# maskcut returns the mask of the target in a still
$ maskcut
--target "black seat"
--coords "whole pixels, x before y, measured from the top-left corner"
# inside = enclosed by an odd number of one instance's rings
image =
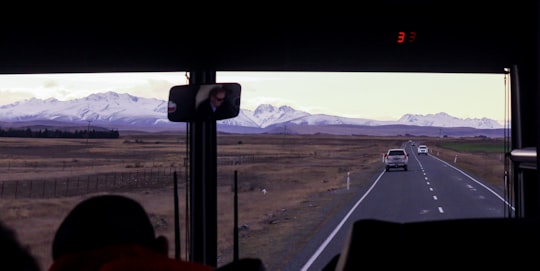
[[[469,269],[473,267],[485,270],[489,268],[535,268],[539,266],[537,259],[540,255],[539,222],[534,220],[511,218],[490,218],[488,219],[466,219],[403,223],[396,223],[377,220],[360,220],[354,223],[348,240],[341,254],[329,263],[324,270],[364,270],[374,268],[381,270],[388,268],[407,268],[446,269],[450,267]]]

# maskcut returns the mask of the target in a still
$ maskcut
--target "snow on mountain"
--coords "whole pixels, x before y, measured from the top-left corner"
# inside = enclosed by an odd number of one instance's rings
[[[157,99],[141,98],[127,94],[120,94],[113,92],[104,92],[106,93],[92,94],[84,98],[65,101],[61,101],[54,99],[41,100],[34,98],[6,105],[0,107],[0,121],[26,121],[43,119],[70,122],[83,122],[88,121],[95,122],[95,124],[113,122],[125,122],[127,123],[143,119],[152,119],[157,122],[160,119],[166,118],[167,102]]]
[[[243,110],[248,118],[254,121],[259,127],[264,128],[272,125],[278,123],[284,123],[296,120],[305,117],[310,116],[310,114],[302,111],[296,110],[288,106],[284,106],[276,107],[272,105],[268,104],[262,104],[257,107],[254,111],[247,110]]]
[[[373,126],[380,125],[395,124],[395,122],[376,121],[374,120],[358,118],[351,118],[335,116],[323,114],[315,114],[313,115],[309,115],[289,121],[292,123],[299,125],[362,125]]]
[[[257,119],[253,118],[252,113],[252,111],[247,110],[243,110],[241,109],[238,116],[234,118],[222,120],[221,119],[218,123],[225,125],[232,126],[254,127],[258,128],[262,126],[257,122]]]
[[[403,124],[408,124],[422,126],[450,127],[469,127],[481,129],[486,129],[503,128],[503,126],[496,121],[487,118],[475,119],[468,118],[464,119],[457,118],[443,112],[439,112],[441,113],[423,115],[411,114],[406,114],[401,117],[398,121],[398,123]]]
[[[43,100],[34,98],[5,105],[0,107],[0,122],[24,122],[44,120],[51,120],[75,123],[79,125],[83,123],[90,123],[107,127],[128,127],[132,129],[158,127],[177,127],[177,123],[170,122],[167,118],[167,101],[158,99],[137,97],[129,94],[110,92],[92,94],[84,98],[65,101],[61,101],[51,98]],[[254,110],[241,109],[240,114],[235,118],[217,121],[220,127],[238,127],[263,129],[272,126],[289,124],[303,126],[334,125],[353,125],[374,126],[400,124],[423,126],[450,127],[470,127],[480,129],[491,129],[504,128],[494,120],[485,118],[477,119],[460,119],[442,112],[428,115],[406,114],[396,121],[381,121],[358,118],[350,118],[321,114],[311,114],[300,110],[296,110],[289,106],[276,106],[268,104],[261,104]]]

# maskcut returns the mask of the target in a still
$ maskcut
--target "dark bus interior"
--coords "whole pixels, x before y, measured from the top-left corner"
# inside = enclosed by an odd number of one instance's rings
[[[107,16],[102,20],[85,21],[81,19],[63,20],[57,17],[49,21],[37,17],[5,22],[0,31],[0,74],[129,72],[155,72],[186,71],[190,73],[189,84],[216,84],[216,71],[390,72],[480,73],[510,73],[512,77],[511,94],[511,152],[506,154],[511,158],[514,184],[515,218],[400,224],[369,221],[360,221],[354,226],[360,228],[353,235],[345,256],[351,258],[340,263],[342,270],[359,270],[366,263],[355,261],[354,255],[369,255],[377,259],[396,259],[404,266],[417,266],[412,259],[419,252],[452,266],[463,266],[463,259],[448,259],[434,252],[437,247],[455,247],[466,259],[470,253],[483,252],[472,264],[477,267],[529,265],[536,264],[535,256],[540,239],[540,178],[537,156],[540,137],[539,77],[540,6],[538,1],[512,1],[503,3],[484,1],[378,1],[338,7],[328,4],[317,7],[308,5],[296,8],[272,7],[264,13],[260,10],[245,10],[185,12],[164,15],[152,20],[141,19],[138,12]],[[215,265],[217,236],[215,228],[216,216],[215,204],[216,160],[216,124],[209,122],[192,122],[190,144],[192,212],[191,260]],[[412,238],[436,231],[449,232],[443,243],[434,244],[427,238]],[[360,233],[367,229],[373,233],[367,238]],[[472,236],[470,231],[486,233],[481,236]],[[334,270],[336,263],[329,263],[328,270]],[[411,250],[412,243],[424,249]],[[147,12],[152,12],[155,7],[148,7]],[[502,263],[501,258],[512,259]]]

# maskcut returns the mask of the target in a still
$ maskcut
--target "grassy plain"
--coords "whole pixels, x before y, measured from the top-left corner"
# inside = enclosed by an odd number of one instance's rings
[[[452,162],[494,186],[504,189],[503,185],[504,161],[500,153],[460,150],[442,148],[446,144],[454,144],[463,140],[436,138],[375,137],[316,135],[229,135],[218,135],[218,266],[233,260],[233,205],[234,201],[233,184],[234,171],[238,172],[238,197],[240,234],[239,257],[256,257],[262,259],[269,270],[280,270],[290,257],[310,239],[327,219],[353,196],[355,189],[368,184],[373,176],[383,170],[382,155],[389,147],[397,147],[409,139],[428,144],[431,154]],[[147,168],[173,168],[182,170],[186,156],[186,142],[183,135],[151,134],[127,134],[118,139],[86,140],[0,138],[0,183],[16,180],[46,180],[96,174],[115,174]],[[93,193],[68,197],[19,198],[9,197],[0,197],[0,219],[17,231],[19,238],[39,260],[43,271],[51,264],[50,248],[55,230],[71,208],[83,199],[97,193]],[[98,193],[114,193],[127,195],[141,202],[151,217],[158,234],[167,236],[171,243],[170,255],[174,257],[174,202],[172,176],[171,182],[151,188],[134,187]],[[179,178],[180,211],[180,249],[182,258],[187,258],[186,200],[187,196],[185,178]],[[476,138],[467,140],[468,144],[484,144],[491,139]],[[346,189],[346,176],[350,176],[350,190]],[[504,145],[502,140],[494,140],[493,144]]]

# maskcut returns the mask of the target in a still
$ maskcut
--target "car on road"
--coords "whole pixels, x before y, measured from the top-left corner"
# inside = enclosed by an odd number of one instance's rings
[[[405,149],[401,148],[393,148],[388,150],[386,154],[384,156],[384,161],[386,166],[386,171],[390,171],[390,168],[401,168],[405,171],[409,170],[408,169],[408,155]]]
[[[419,145],[417,149],[418,156],[419,155],[421,154],[428,155],[429,150],[427,146],[428,145]]]

